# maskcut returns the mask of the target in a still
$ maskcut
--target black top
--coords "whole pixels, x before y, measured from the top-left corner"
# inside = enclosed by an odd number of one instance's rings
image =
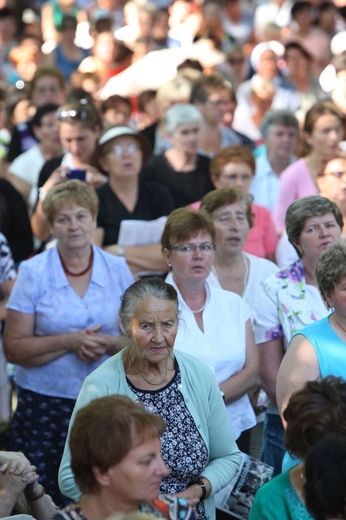
[[[33,238],[30,224],[26,205],[22,196],[6,179],[0,179],[0,231],[6,236],[14,261],[17,263],[25,259],[33,253]]]
[[[42,187],[49,178],[50,176],[61,164],[64,156],[63,155],[58,157],[53,157],[53,158],[45,162],[40,172],[39,177],[38,184],[38,188]]]
[[[167,216],[174,208],[174,203],[170,194],[166,188],[155,183],[139,182],[139,183],[138,199],[135,207],[132,213],[127,210],[108,184],[105,184],[96,190],[99,198],[99,211],[97,221],[97,226],[104,229],[104,237],[103,246],[117,244],[121,220],[153,220],[163,216]]]
[[[214,189],[214,187],[211,181],[209,172],[210,158],[198,154],[196,166],[195,170],[188,172],[179,172],[174,170],[166,158],[164,153],[158,156],[152,156],[148,162],[143,168],[142,173],[142,178],[147,181],[156,182],[160,183],[168,188],[174,200],[175,208],[182,207],[200,200],[207,193]]]
[[[10,163],[13,162],[14,159],[34,145],[38,142],[36,137],[34,134],[31,120],[28,121],[19,125],[15,127],[12,134],[8,152],[6,160]]]
[[[150,143],[151,147],[151,152],[152,154],[155,146],[156,134],[156,130],[158,125],[158,121],[141,130],[139,133],[143,135],[147,138]]]

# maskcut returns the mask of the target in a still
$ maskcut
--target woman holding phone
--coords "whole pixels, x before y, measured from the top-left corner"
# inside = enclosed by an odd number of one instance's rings
[[[55,157],[46,162],[41,170],[38,183],[39,191],[37,203],[31,218],[31,224],[34,235],[42,241],[46,241],[50,235],[50,226],[42,211],[42,203],[50,189],[54,186],[69,179],[83,180],[96,189],[106,182],[107,178],[98,169],[96,157],[96,146],[102,131],[102,120],[95,107],[88,100],[83,99],[63,105],[59,108],[55,115],[58,124],[61,143],[66,152],[63,156]]]

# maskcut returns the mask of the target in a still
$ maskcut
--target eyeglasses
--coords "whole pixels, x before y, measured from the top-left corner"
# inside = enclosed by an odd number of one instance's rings
[[[88,111],[83,108],[79,109],[72,109],[64,110],[66,109],[58,110],[56,113],[56,118],[60,121],[64,121],[68,119],[70,119],[80,121],[84,121],[88,119],[89,115]]]
[[[338,179],[342,179],[346,174],[346,170],[339,170],[337,171],[329,172],[325,174],[321,175],[324,176],[332,176]]]
[[[216,250],[216,246],[214,244],[208,243],[197,245],[187,243],[189,244],[185,244],[171,247],[171,250],[186,254],[196,253],[197,249],[201,252],[205,253],[209,253]]]
[[[237,173],[233,173],[231,174],[221,174],[219,178],[227,181],[231,181],[235,182],[239,180],[243,181],[241,182],[246,182],[252,180],[252,175]]]
[[[122,145],[116,145],[105,153],[114,153],[119,156],[126,152],[127,153],[134,153],[140,150],[140,146],[134,143],[128,143],[130,144]]]

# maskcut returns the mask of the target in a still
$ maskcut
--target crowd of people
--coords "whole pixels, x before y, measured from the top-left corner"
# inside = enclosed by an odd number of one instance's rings
[[[346,208],[346,8],[342,0],[94,0],[4,0],[0,7],[0,318],[3,324],[0,351],[0,519],[21,513],[37,520],[104,520],[140,512],[143,519],[157,517],[169,520],[213,520],[218,516],[219,492],[238,477],[244,454],[255,457],[272,468],[273,479],[258,490],[250,511],[250,520],[345,520],[346,412],[346,253],[344,223]],[[341,480],[336,484],[331,463],[325,478],[322,461],[335,453]]]

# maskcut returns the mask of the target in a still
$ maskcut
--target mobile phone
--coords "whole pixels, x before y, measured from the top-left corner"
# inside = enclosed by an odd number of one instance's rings
[[[72,169],[66,174],[66,178],[70,180],[75,179],[82,181],[85,181],[86,179],[86,171],[81,169]]]

